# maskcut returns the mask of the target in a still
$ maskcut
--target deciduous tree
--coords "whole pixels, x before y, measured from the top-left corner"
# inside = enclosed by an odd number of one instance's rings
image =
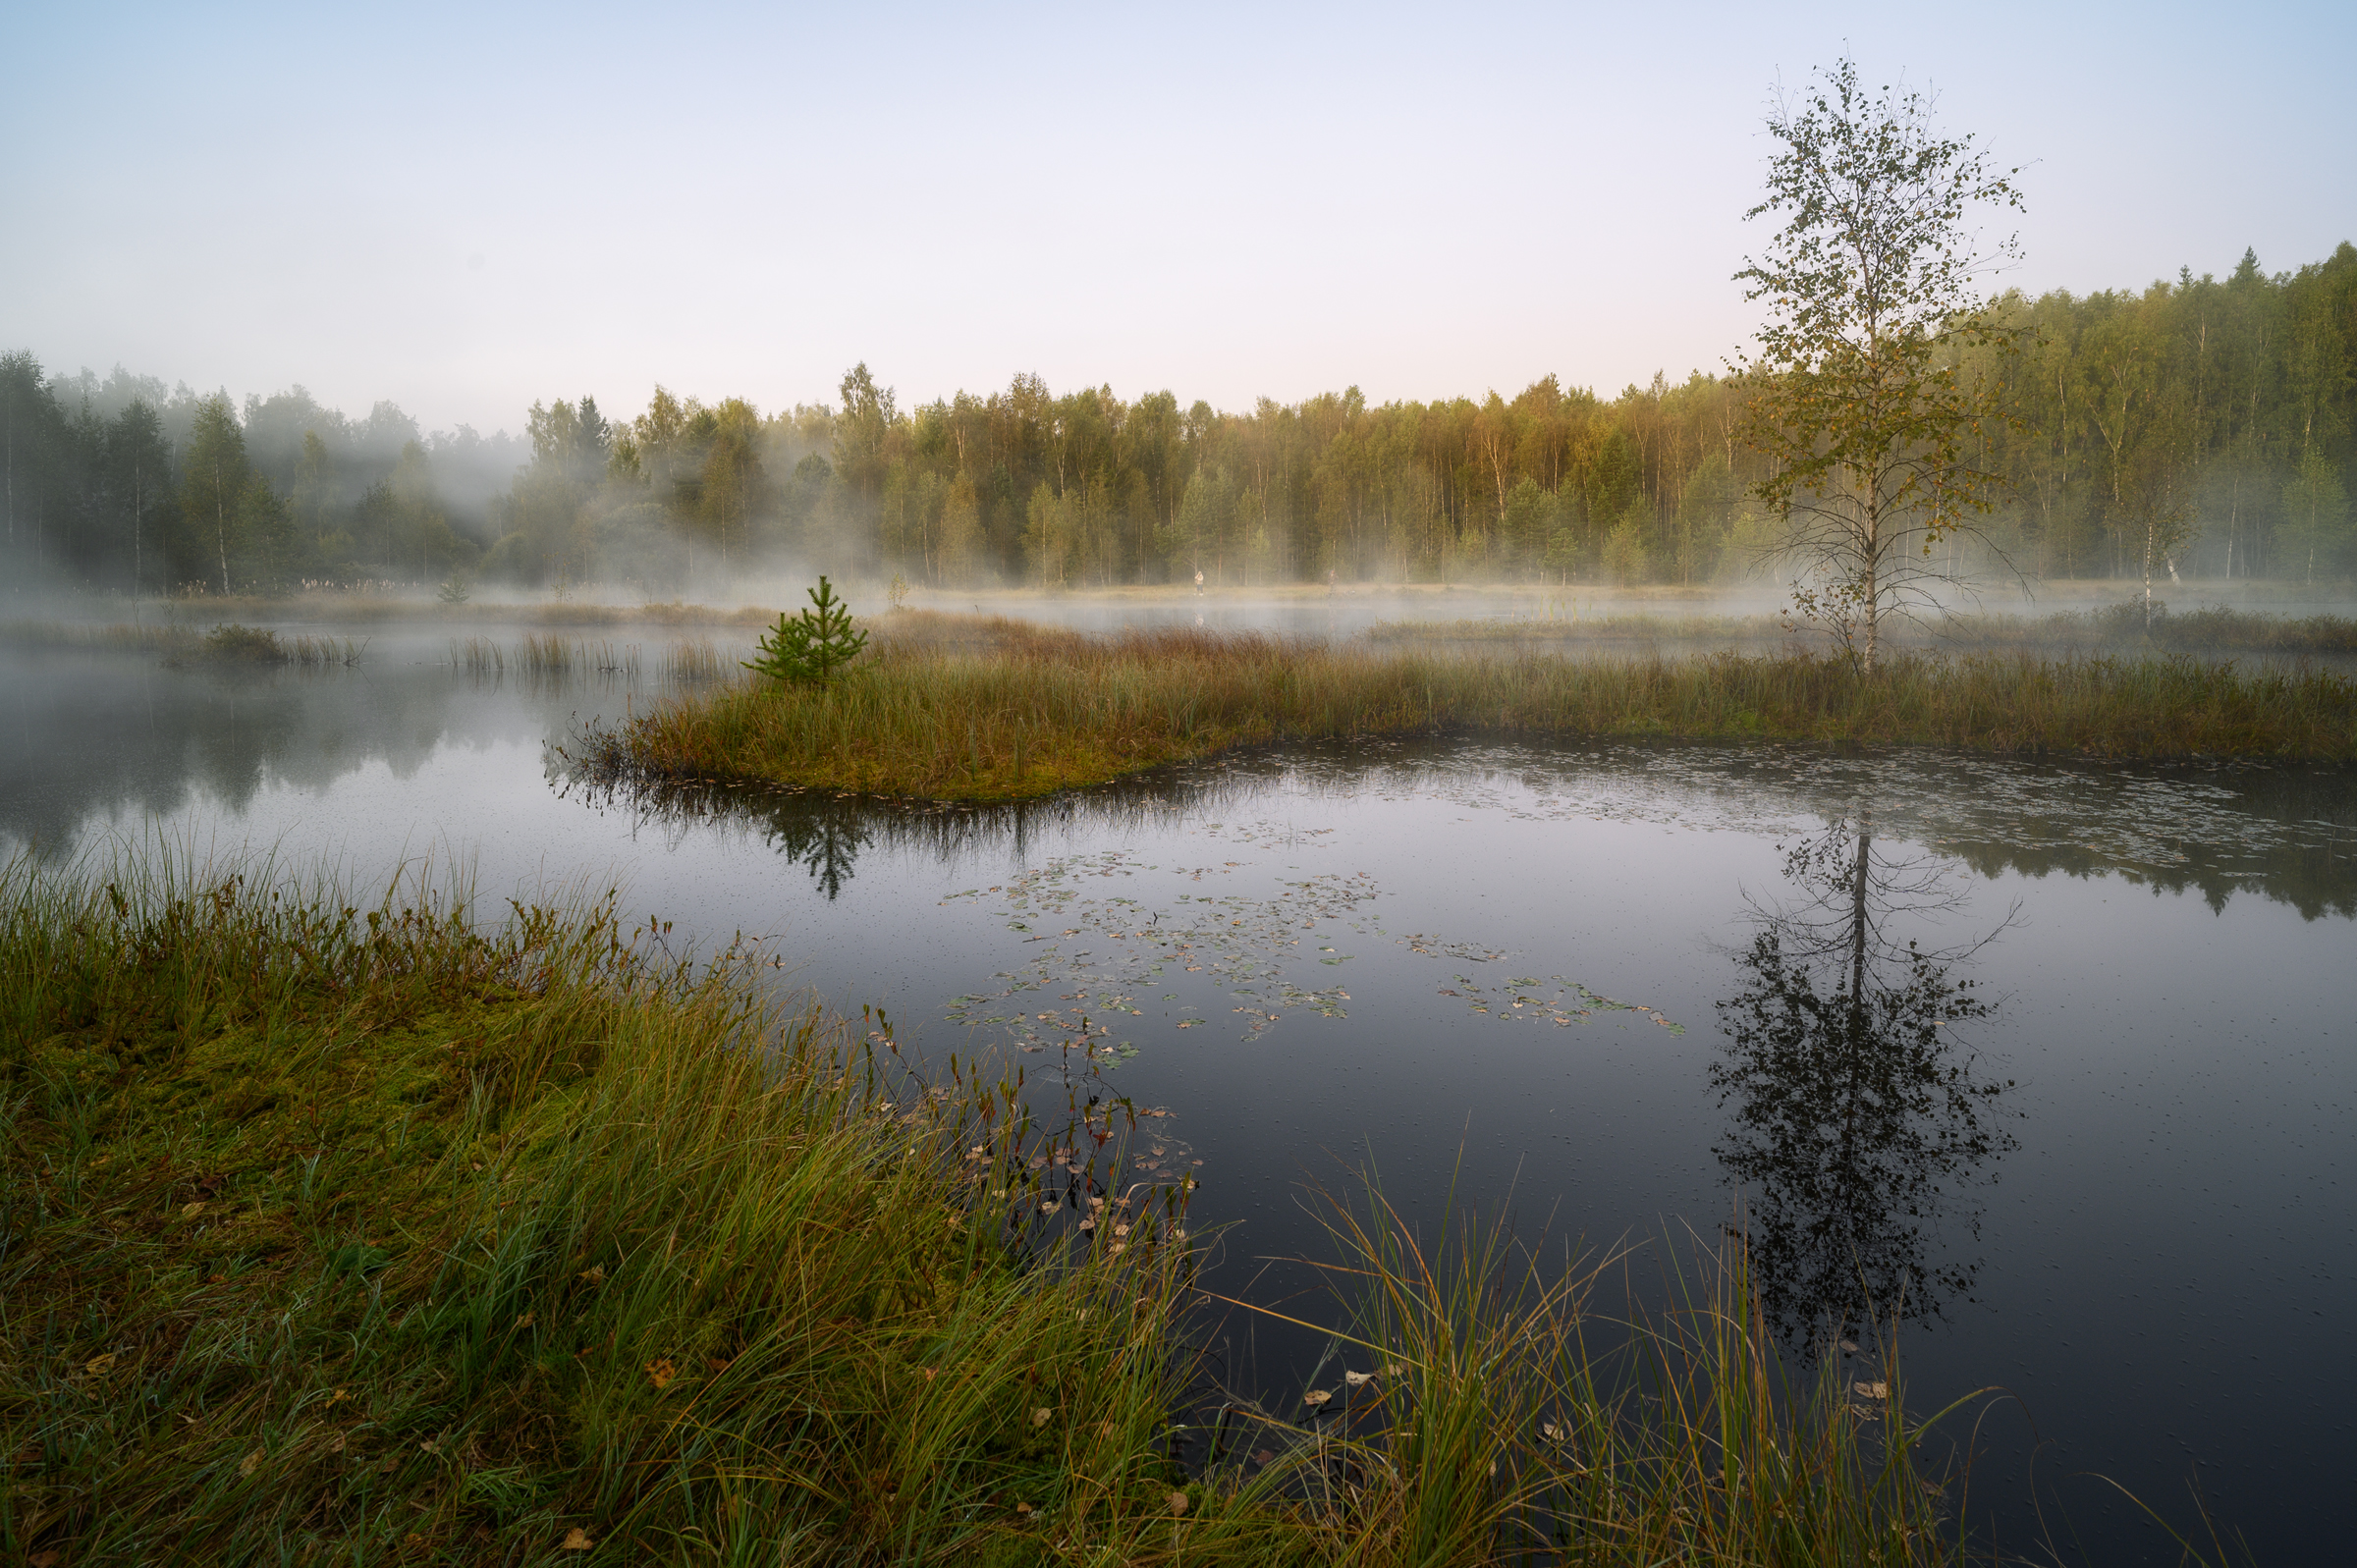
[[[2012,351],[2022,329],[1989,310],[1976,290],[1979,275],[2017,252],[2009,236],[1984,254],[1967,220],[1978,209],[2021,206],[2011,171],[1994,171],[1984,153],[1935,128],[1931,102],[1918,92],[1868,87],[1853,62],[1841,60],[1796,100],[1781,99],[1767,121],[1780,148],[1771,159],[1767,196],[1745,217],[1781,216],[1783,225],[1736,276],[1770,311],[1742,372],[1754,382],[1744,428],[1773,469],[1754,489],[1762,501],[1795,527],[1807,573],[1792,591],[1794,612],[1829,628],[1866,671],[1875,667],[1885,618],[1934,609],[1939,585],[1953,578],[1933,548],[1991,510],[2000,476],[1980,464],[1975,430],[2001,415],[1995,378],[1961,373],[1964,349]]]

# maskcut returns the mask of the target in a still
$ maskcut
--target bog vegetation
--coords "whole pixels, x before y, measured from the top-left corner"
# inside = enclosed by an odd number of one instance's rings
[[[979,800],[1038,795],[1245,745],[1436,731],[1551,738],[1624,737],[1932,744],[2012,753],[2120,757],[2266,757],[2357,761],[2357,681],[2323,669],[2250,670],[2179,657],[2047,657],[2025,652],[1897,653],[1870,675],[1839,655],[1726,653],[1701,657],[1575,658],[1538,646],[1436,648],[1406,640],[1340,645],[1180,629],[1091,636],[1002,620],[980,622],[902,614],[921,624],[887,640],[826,686],[762,683],[670,701],[619,728],[591,732],[583,760],[607,775]],[[975,635],[920,634],[923,621]]]
[[[1372,1192],[1331,1205],[1337,1299],[1308,1312],[1335,1336],[1308,1385],[1239,1392],[1209,1380],[1182,1194],[1137,1195],[1117,1173],[1136,1106],[1075,1104],[1035,1122],[1022,1087],[972,1061],[935,1078],[903,1067],[888,1028],[862,1032],[762,991],[742,954],[675,962],[653,928],[621,930],[611,896],[485,914],[421,873],[372,903],[332,883],[152,853],[130,865],[0,867],[0,1550],[23,1562],[827,1560],[1037,1563],[1938,1562],[1955,1556],[1962,1478],[1930,1466],[1895,1374],[1829,1357],[1787,1381],[1752,1305],[1740,1254],[1703,1262],[1639,1323],[1596,1312],[1596,1260],[1542,1267],[1494,1229],[1418,1236]]]

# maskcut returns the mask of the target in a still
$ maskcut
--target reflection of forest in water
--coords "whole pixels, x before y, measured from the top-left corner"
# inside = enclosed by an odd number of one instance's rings
[[[172,815],[203,794],[235,811],[245,811],[268,778],[319,786],[375,760],[405,778],[452,738],[480,744],[518,730],[514,700],[456,705],[447,672],[368,669],[213,671],[164,668],[151,656],[75,653],[18,657],[0,665],[8,689],[3,709],[16,732],[0,752],[0,831],[45,845],[61,845],[88,817],[123,812]]]
[[[1750,946],[1735,954],[1745,984],[1719,1005],[1727,1046],[1710,1078],[1732,1121],[1716,1152],[1745,1193],[1745,1227],[1762,1303],[1785,1343],[1814,1348],[1895,1319],[1940,1317],[1946,1302],[1971,1299],[1981,1212],[1973,1191],[1996,1180],[1993,1162],[2018,1146],[2001,1124],[2011,1084],[1984,1067],[1971,1045],[1971,1026],[1993,1010],[1956,972],[2010,924],[1941,947],[1923,946],[1933,928],[1963,904],[1955,861],[1877,846],[1873,808],[1863,808],[1789,850],[1785,896],[1752,905],[1757,928]]]

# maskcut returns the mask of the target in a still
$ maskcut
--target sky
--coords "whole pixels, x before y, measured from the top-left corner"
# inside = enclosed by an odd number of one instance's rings
[[[1358,386],[1372,402],[1514,392],[1546,373],[1599,392],[1723,366],[1760,318],[1731,276],[1766,236],[1741,216],[1761,193],[1771,95],[1847,52],[1869,77],[1936,92],[1938,121],[2022,172],[2021,262],[2001,284],[2088,292],[2231,268],[2249,245],[2272,272],[2322,259],[2357,233],[2357,172],[2346,66],[2357,54],[2357,5],[1599,6],[536,6],[10,5],[0,28],[0,349],[29,349],[53,371],[127,369],[240,397],[298,385],[356,415],[389,398],[431,428],[518,429],[532,401],[593,394],[610,416],[642,408],[653,388],[777,406],[827,400],[856,360],[910,406],[1034,372],[1058,393],[1096,383],[1237,409]]]

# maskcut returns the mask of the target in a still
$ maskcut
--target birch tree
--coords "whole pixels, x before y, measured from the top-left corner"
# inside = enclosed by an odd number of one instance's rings
[[[1935,612],[1957,570],[1939,547],[1992,510],[2000,476],[1979,465],[1978,428],[2001,416],[1996,373],[1967,374],[1959,361],[1970,348],[2016,351],[2023,331],[1988,309],[1976,280],[2018,254],[2011,236],[1984,254],[1967,220],[1977,209],[2020,209],[2013,170],[1996,171],[1971,140],[1941,135],[1922,93],[1866,86],[1853,61],[1841,60],[1796,99],[1779,98],[1766,125],[1781,148],[1771,156],[1767,195],[1745,218],[1781,217],[1783,225],[1735,277],[1748,284],[1745,299],[1768,302],[1756,351],[1738,367],[1755,385],[1745,411],[1745,436],[1772,465],[1753,492],[1783,523],[1798,568],[1790,605],[1795,617],[1825,627],[1865,672],[1875,669],[1887,618]]]

